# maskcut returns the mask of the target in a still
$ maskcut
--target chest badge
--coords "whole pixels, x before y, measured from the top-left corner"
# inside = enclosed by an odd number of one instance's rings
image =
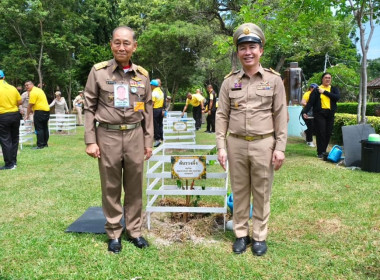
[[[241,90],[242,88],[242,83],[240,78],[239,80],[235,80],[234,83],[234,84],[233,88],[230,89],[234,91],[237,90]]]

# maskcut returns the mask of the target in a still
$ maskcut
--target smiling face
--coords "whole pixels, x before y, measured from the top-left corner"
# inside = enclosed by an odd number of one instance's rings
[[[262,56],[263,52],[263,48],[257,43],[248,42],[246,43],[242,43],[238,45],[237,50],[237,55],[244,69],[254,68],[259,66],[260,62],[260,57]]]
[[[131,57],[136,50],[137,46],[137,42],[135,41],[133,37],[134,37],[133,31],[126,28],[120,28],[116,29],[113,34],[113,37],[110,43],[111,49],[115,59],[117,62],[124,66],[128,65]]]

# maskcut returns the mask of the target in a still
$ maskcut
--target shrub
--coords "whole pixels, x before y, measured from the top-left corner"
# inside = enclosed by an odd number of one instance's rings
[[[342,126],[355,125],[357,125],[357,118],[356,114],[348,114],[336,113],[335,116],[334,126],[333,130],[333,134],[331,138],[331,142],[334,143],[341,145],[343,144],[342,130]],[[367,116],[367,124],[370,124],[375,129],[376,133],[380,133],[380,117],[371,116]]]
[[[358,103],[356,102],[346,102],[344,103],[338,103],[337,106],[337,113],[341,113],[352,114],[356,115],[357,113],[357,109]],[[366,116],[375,116],[375,108],[378,106],[380,106],[380,103],[370,102],[367,104]]]

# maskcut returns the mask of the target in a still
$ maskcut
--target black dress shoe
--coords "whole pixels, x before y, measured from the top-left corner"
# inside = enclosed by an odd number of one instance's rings
[[[45,148],[45,146],[36,146],[38,147],[34,147],[31,149],[36,150]]]
[[[141,249],[148,247],[149,247],[149,243],[143,238],[145,237],[140,237],[136,238],[128,238],[128,240],[129,242],[134,244],[137,247]]]
[[[261,256],[265,254],[267,252],[267,248],[266,241],[257,241],[253,240],[252,249],[253,254],[257,256]]]
[[[251,244],[250,243],[250,239],[249,236],[245,236],[247,237],[236,238],[236,239],[233,245],[233,252],[237,254],[241,254],[241,253],[245,252],[247,245]]]
[[[116,254],[120,253],[122,249],[121,240],[121,238],[117,238],[119,239],[109,239],[108,246],[108,251],[109,251]]]

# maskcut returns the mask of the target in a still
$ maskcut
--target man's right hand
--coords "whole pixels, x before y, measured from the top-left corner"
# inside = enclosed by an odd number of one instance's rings
[[[90,156],[94,158],[100,158],[100,151],[99,146],[95,143],[91,143],[93,144],[88,144],[86,147],[86,153]]]
[[[227,154],[225,149],[218,149],[218,160],[220,164],[223,168],[225,170],[226,170]]]

